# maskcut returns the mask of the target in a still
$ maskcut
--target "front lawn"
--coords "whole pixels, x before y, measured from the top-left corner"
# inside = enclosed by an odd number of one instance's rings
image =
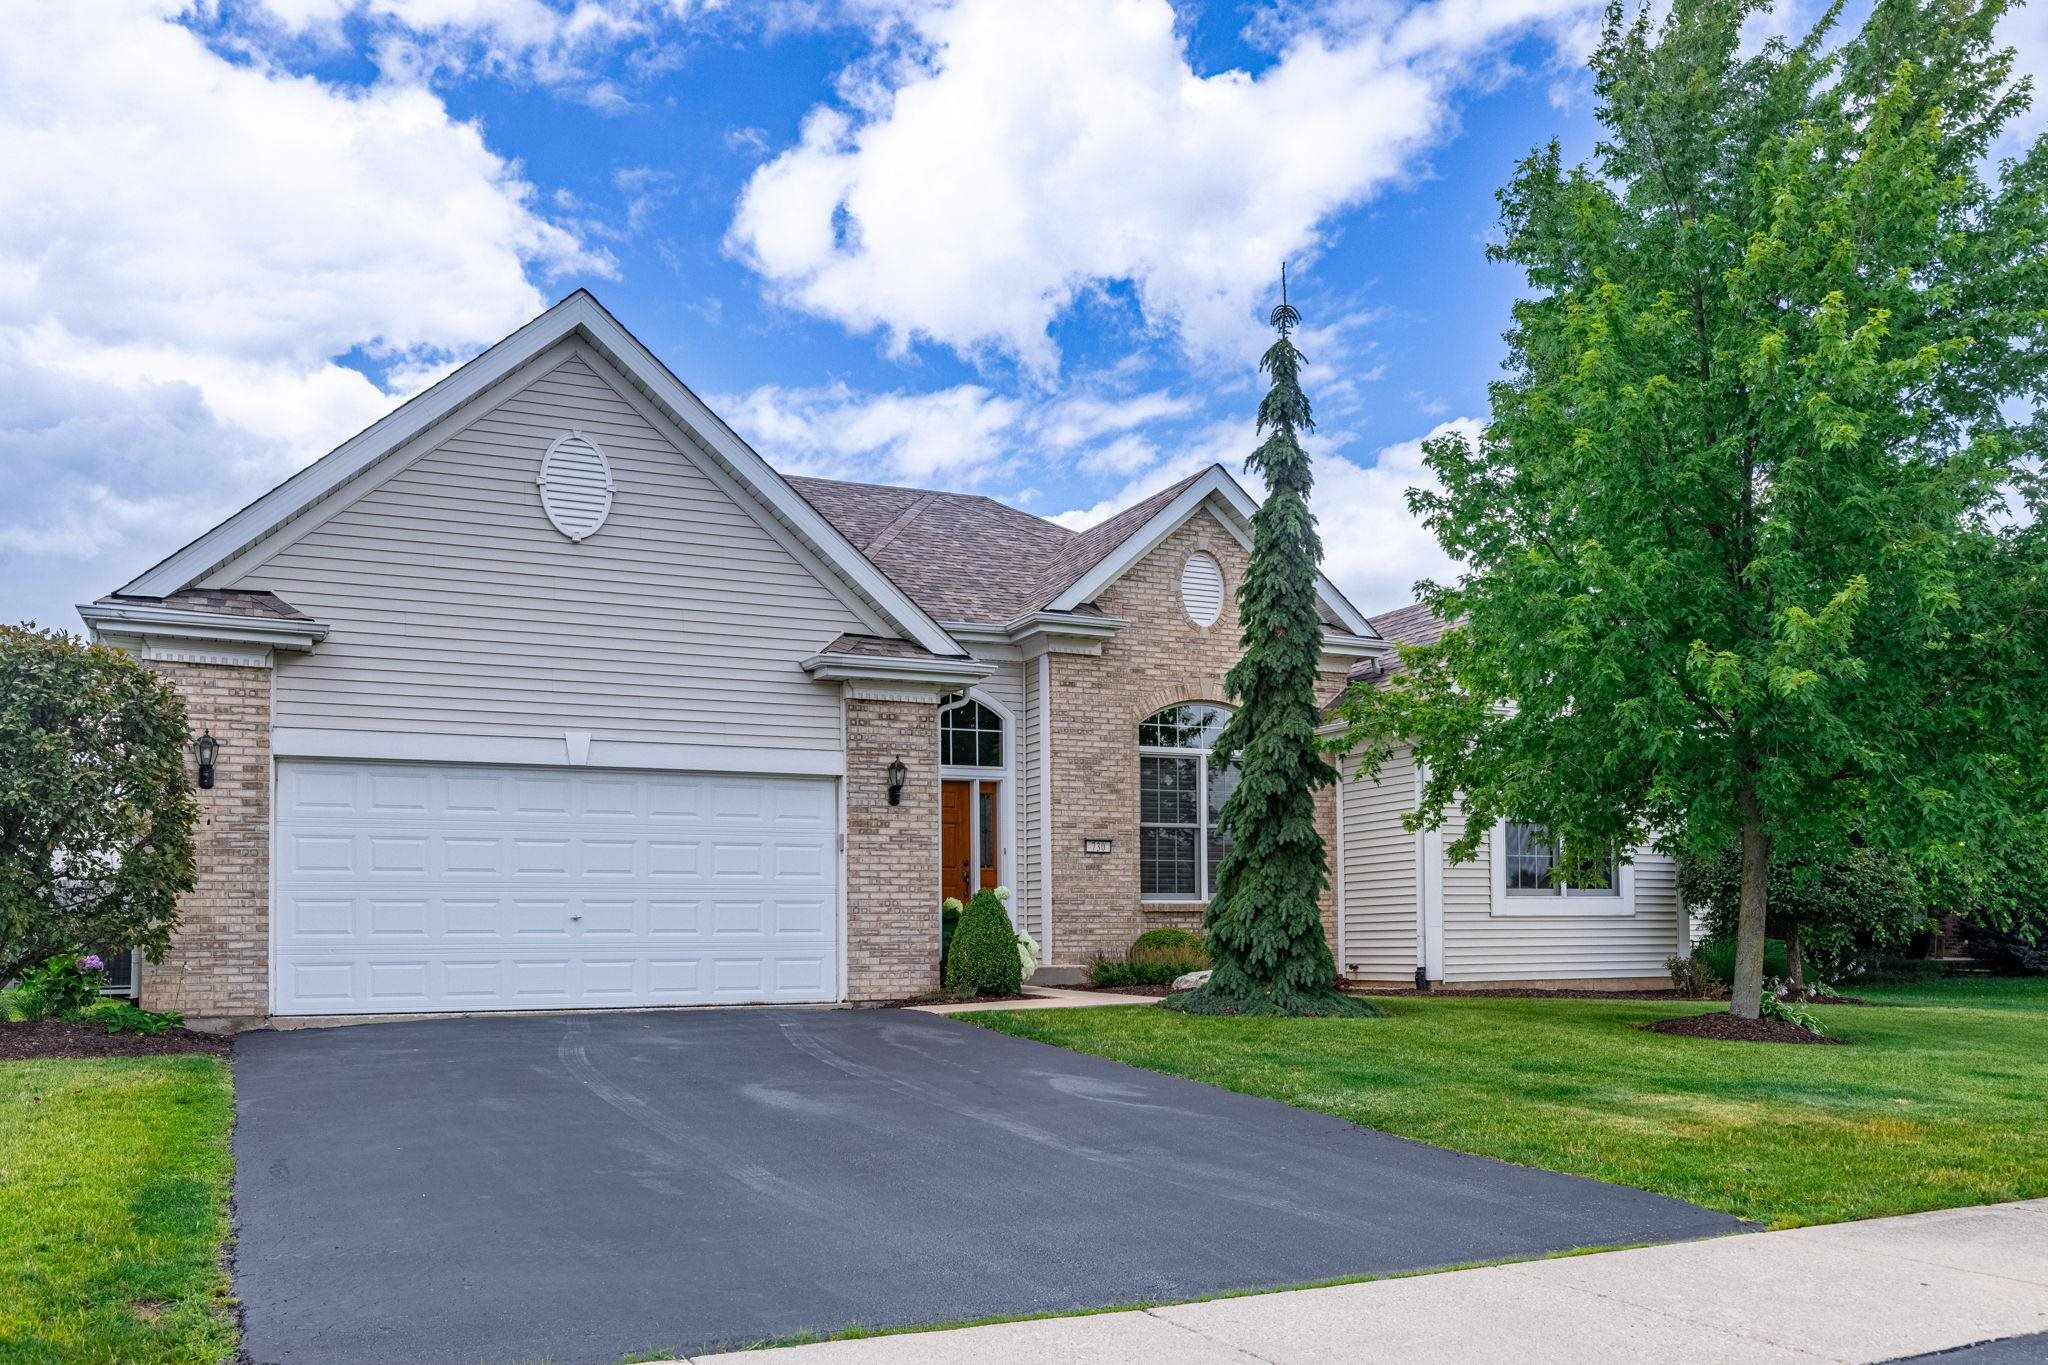
[[[1848,1046],[1798,1047],[1712,1042],[1645,1032],[1634,1025],[1705,1008],[1668,1002],[1415,997],[1382,1000],[1392,1017],[1376,1021],[1213,1018],[1136,1006],[969,1015],[974,1024],[1285,1102],[1447,1147],[1662,1192],[1778,1228],[2048,1195],[2048,979],[1858,988],[1883,1007],[1820,1007],[1822,1026]]]
[[[219,1254],[228,1230],[230,1074],[224,1061],[199,1055],[79,1061],[0,1062],[0,1362],[219,1362],[236,1350],[229,1282]]]

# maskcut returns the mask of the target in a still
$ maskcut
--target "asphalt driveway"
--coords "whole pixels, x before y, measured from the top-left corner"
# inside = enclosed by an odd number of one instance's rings
[[[913,1012],[745,1009],[431,1021],[242,1036],[236,1047],[236,1291],[245,1308],[246,1351],[255,1362],[611,1362],[628,1352],[732,1346],[793,1333],[1163,1300],[1612,1244],[1678,1240],[1740,1230],[1737,1219],[1656,1195],[1435,1149],[1322,1116]]]

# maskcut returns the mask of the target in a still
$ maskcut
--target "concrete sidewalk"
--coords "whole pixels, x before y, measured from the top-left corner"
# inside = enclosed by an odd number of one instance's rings
[[[1023,988],[1024,1000],[970,1000],[952,1003],[909,1006],[913,1010],[932,1014],[947,1015],[988,1011],[1024,1010],[1059,1008],[1085,1008],[1118,1005],[1156,1005],[1161,997],[1126,994],[1109,991],[1028,985]]]
[[[1570,1363],[1599,1362],[1879,1362],[2048,1330],[2048,1199],[1185,1305],[693,1358],[739,1365],[931,1365],[1015,1359],[1081,1365],[1155,1361],[1187,1365],[1289,1365],[1333,1361]]]

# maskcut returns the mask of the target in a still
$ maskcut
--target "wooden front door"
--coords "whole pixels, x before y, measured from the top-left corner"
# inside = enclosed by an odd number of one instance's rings
[[[942,785],[942,895],[965,902],[972,895],[970,876],[972,833],[972,782],[948,780]]]
[[[999,783],[992,780],[946,780],[942,785],[942,895],[966,902],[977,889],[992,889],[999,883]]]

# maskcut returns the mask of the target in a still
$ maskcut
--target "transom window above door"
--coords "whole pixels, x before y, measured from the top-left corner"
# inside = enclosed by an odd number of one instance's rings
[[[1215,893],[1219,866],[1232,843],[1220,819],[1222,807],[1238,781],[1238,765],[1233,761],[1218,771],[1210,766],[1210,754],[1230,715],[1229,709],[1210,703],[1183,703],[1161,709],[1139,724],[1140,774],[1139,850],[1142,898],[1157,901],[1203,900]]]
[[[957,694],[943,703],[940,713],[940,762],[942,766],[959,767],[1000,768],[1004,766],[1004,737],[1002,720],[995,711],[976,700]]]

